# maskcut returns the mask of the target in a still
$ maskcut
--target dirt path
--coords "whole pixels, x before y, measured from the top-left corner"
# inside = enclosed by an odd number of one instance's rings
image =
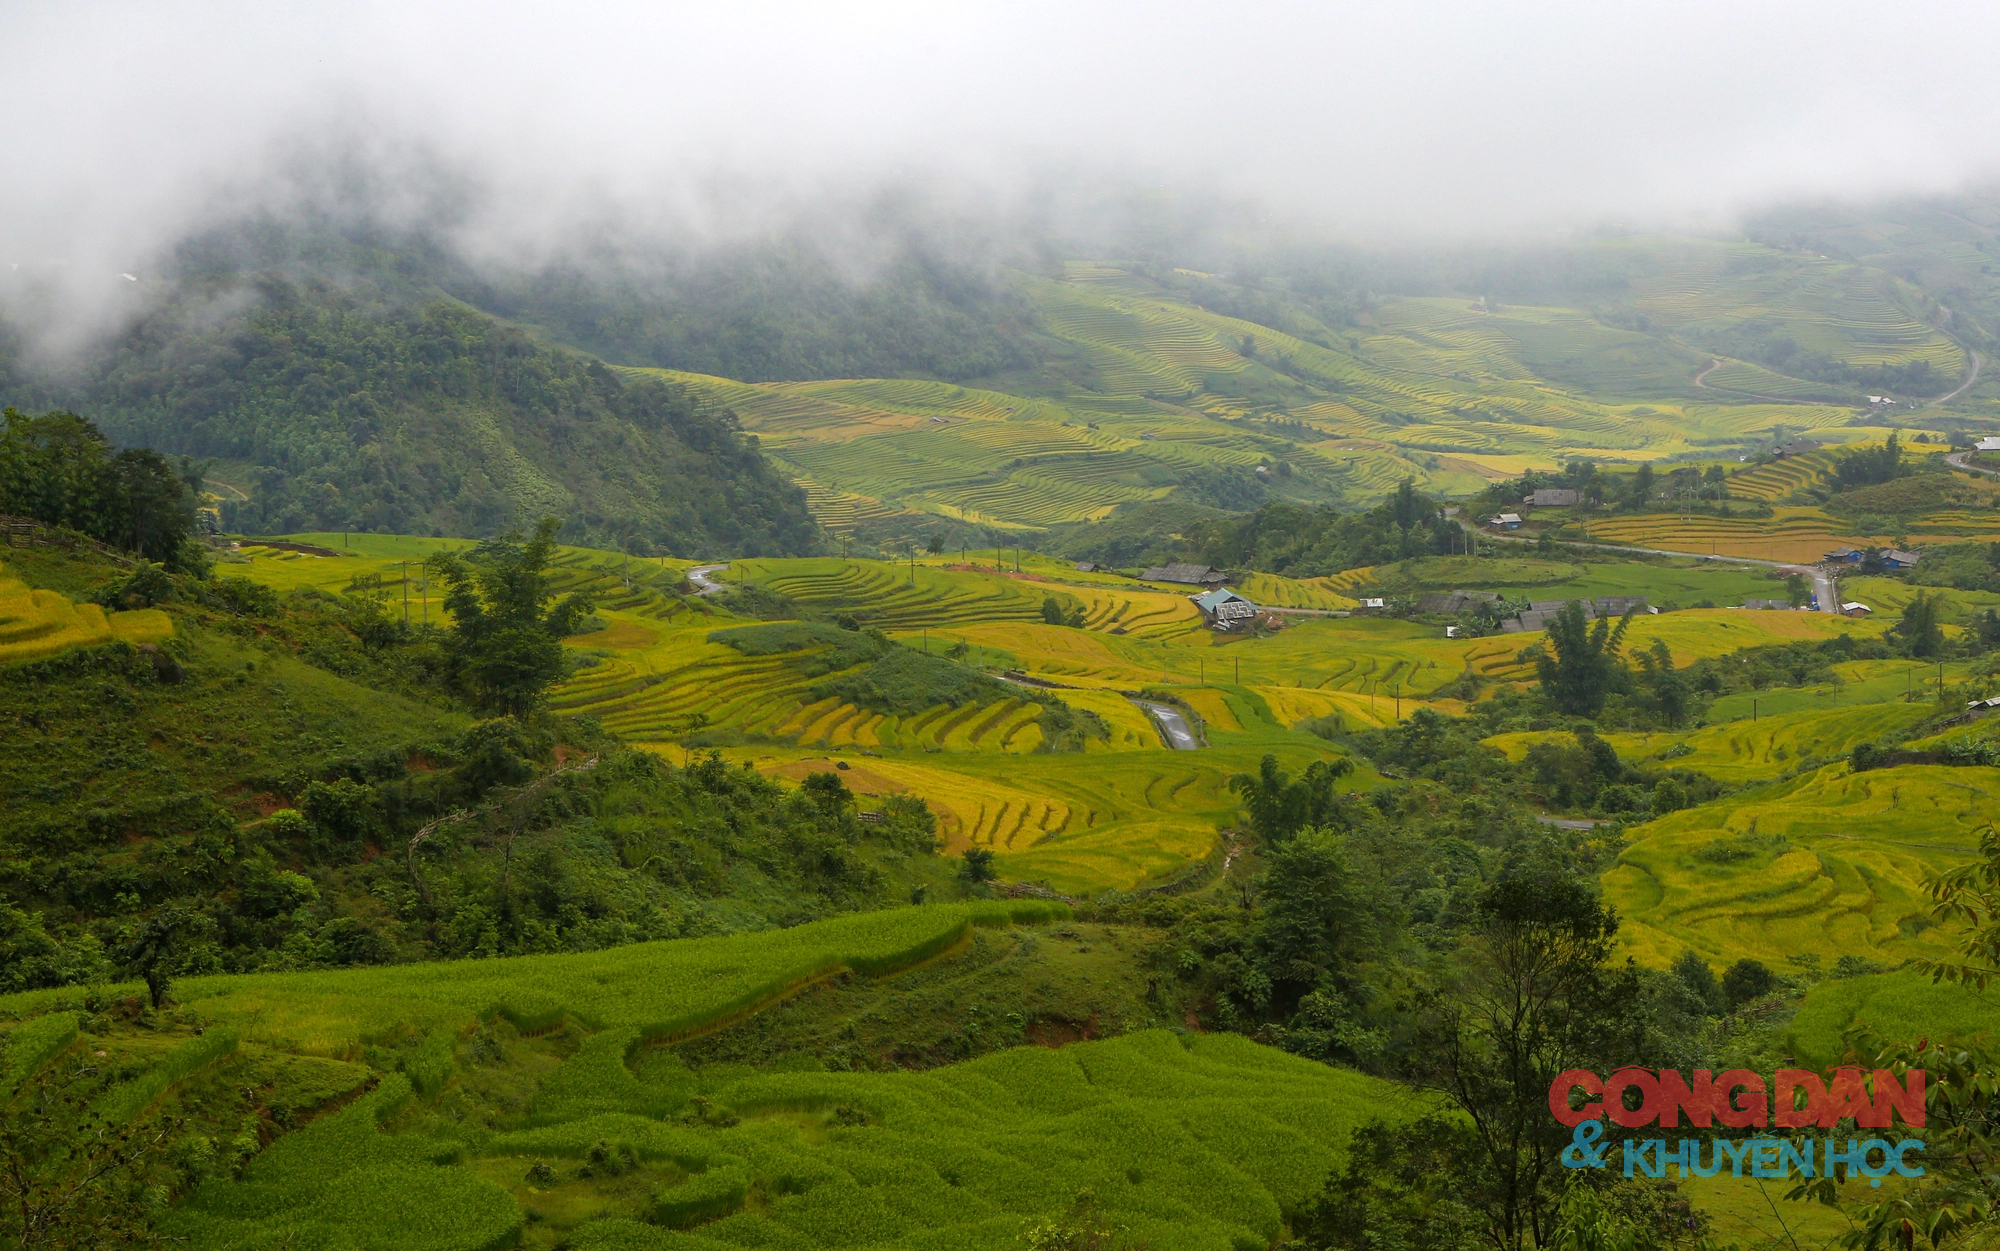
[[[1698,388],[1707,389],[1705,379],[1724,363],[1719,359],[1714,359],[1693,378],[1693,384]]]

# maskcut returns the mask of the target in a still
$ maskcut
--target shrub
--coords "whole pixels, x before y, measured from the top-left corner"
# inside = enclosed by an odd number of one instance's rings
[[[1767,996],[1778,987],[1778,978],[1769,968],[1757,960],[1747,958],[1736,961],[1723,975],[1721,987],[1729,1007],[1733,1010]]]

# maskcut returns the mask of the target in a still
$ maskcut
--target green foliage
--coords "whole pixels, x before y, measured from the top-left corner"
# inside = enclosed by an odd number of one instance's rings
[[[121,439],[171,451],[249,463],[249,501],[224,501],[224,524],[258,534],[351,528],[408,533],[491,534],[551,511],[576,515],[578,534],[676,555],[729,549],[741,554],[803,552],[818,539],[798,489],[780,477],[726,415],[704,409],[678,388],[652,381],[627,384],[598,362],[541,343],[459,302],[402,305],[350,271],[338,283],[263,273],[249,282],[187,280],[72,384],[65,385]]]
[[[1916,658],[1931,658],[1937,656],[1945,646],[1941,623],[1941,597],[1920,591],[1904,607],[1897,624],[1893,629],[1907,654]]]
[[[1886,483],[1913,472],[1913,467],[1904,461],[1897,433],[1893,432],[1881,448],[1864,448],[1849,452],[1834,460],[1834,478],[1840,489],[1852,489]]]
[[[191,557],[183,548],[196,526],[194,494],[184,476],[199,476],[184,463],[179,472],[159,453],[142,447],[115,451],[93,423],[72,413],[54,412],[32,419],[9,407],[0,418],[0,514],[11,514],[74,530],[165,565],[178,566]]]
[[[1229,788],[1243,797],[1254,830],[1269,844],[1280,844],[1308,827],[1340,822],[1339,805],[1333,789],[1336,782],[1353,771],[1352,761],[1344,756],[1333,761],[1314,760],[1296,781],[1279,767],[1275,754],[1264,755],[1257,774],[1240,773],[1229,778]]]
[[[543,518],[525,543],[517,532],[481,543],[467,558],[448,551],[431,558],[431,568],[446,588],[445,605],[452,617],[445,644],[453,678],[483,710],[520,716],[539,704],[550,685],[564,674],[568,664],[560,643],[592,608],[588,595],[571,594],[555,604],[547,570],[558,525],[553,518]]]
[[[893,646],[878,630],[861,631],[822,623],[789,621],[757,626],[743,626],[712,631],[707,637],[710,642],[721,643],[750,656],[803,653],[790,663],[803,674],[816,677],[845,670],[881,656]]]
[[[1019,695],[1018,691],[970,667],[944,658],[900,647],[877,658],[856,674],[833,678],[812,687],[813,699],[837,698],[888,715],[907,716],[941,704],[957,706],[972,703],[983,704]]]
[[[1614,628],[1608,618],[1600,618],[1591,624],[1580,601],[1571,600],[1547,624],[1547,648],[1555,652],[1552,658],[1545,649],[1535,656],[1537,671],[1544,693],[1559,711],[1574,716],[1596,716],[1625,673],[1617,654],[1625,632],[1634,615],[1629,610]]]
[[[1444,521],[1437,505],[1405,481],[1389,501],[1362,513],[1341,513],[1327,508],[1311,509],[1291,504],[1269,504],[1247,518],[1207,522],[1193,528],[1190,536],[1204,560],[1219,566],[1249,568],[1303,578],[1321,576],[1356,567],[1384,564],[1414,557],[1454,553],[1465,545],[1457,526]]]
[[[1732,1010],[1736,1009],[1770,995],[1779,985],[1776,975],[1759,960],[1744,958],[1737,961],[1726,970],[1720,982],[1720,989],[1724,1000]]]

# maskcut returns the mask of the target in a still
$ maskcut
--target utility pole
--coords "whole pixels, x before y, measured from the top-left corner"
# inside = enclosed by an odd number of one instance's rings
[[[403,623],[407,629],[409,622],[409,603],[407,573],[407,560],[401,561],[402,575]]]
[[[427,630],[428,624],[427,566],[427,561],[420,566],[420,583],[421,591],[420,598],[422,606],[423,624]]]
[[[1235,658],[1235,684],[1241,686],[1240,656]]]
[[[1395,703],[1395,718],[1400,721],[1400,683],[1395,683],[1392,687]]]

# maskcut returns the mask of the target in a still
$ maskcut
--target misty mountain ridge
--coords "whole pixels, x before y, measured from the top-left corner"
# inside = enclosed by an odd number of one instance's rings
[[[1952,388],[2000,318],[2000,287],[1983,261],[1997,214],[1979,201],[1862,213],[1765,215],[1749,240],[1609,236],[1552,246],[1393,252],[1155,229],[1125,239],[1126,260],[1065,262],[1051,239],[946,243],[899,224],[881,229],[861,264],[806,232],[711,251],[605,243],[529,268],[468,260],[443,227],[398,230],[358,221],[258,219],[208,231],[178,247],[166,273],[120,293],[147,302],[120,332],[55,371],[0,343],[0,385],[10,403],[84,410],[118,439],[223,462],[217,476],[248,498],[224,501],[231,525],[264,532],[333,527],[481,535],[549,511],[569,519],[569,536],[684,555],[806,551],[815,533],[792,484],[803,485],[819,520],[889,541],[940,521],[964,534],[1040,530],[1171,497],[1189,507],[1247,510],[1273,499],[1361,506],[1407,477],[1447,495],[1480,489],[1495,455],[1660,455],[1662,437],[1686,442],[1688,423],[1645,405],[1701,405],[1704,446],[1753,444],[1763,430],[1849,424],[1871,390],[1923,398]],[[1954,405],[1964,417],[1992,408],[1980,389]]]

